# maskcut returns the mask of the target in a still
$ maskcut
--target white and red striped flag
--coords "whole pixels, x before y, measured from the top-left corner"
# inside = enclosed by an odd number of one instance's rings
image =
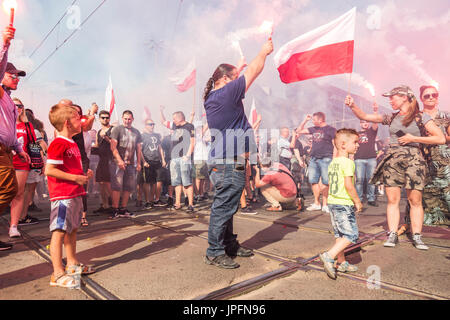
[[[105,94],[105,110],[109,112],[110,114],[111,117],[115,108],[115,98],[114,91],[112,83],[111,75],[110,74],[109,81],[108,86],[107,86]]]
[[[173,83],[174,83],[177,88],[178,92],[184,92],[188,90],[196,84],[196,66],[195,59],[193,59],[183,71],[174,76],[168,79]]]
[[[284,45],[277,53],[274,58],[276,66],[280,74],[281,81],[285,83],[291,83],[324,76],[353,72],[354,41],[355,37],[356,8],[354,8],[335,20],[329,23],[300,36]]]
[[[258,113],[257,113],[255,100],[253,97],[253,100],[250,112],[249,119],[250,125],[253,127],[256,123],[258,119]]]

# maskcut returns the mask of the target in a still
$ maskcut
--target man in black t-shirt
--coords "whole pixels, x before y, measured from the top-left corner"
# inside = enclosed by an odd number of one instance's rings
[[[321,210],[324,212],[329,213],[327,202],[329,185],[328,178],[328,167],[332,160],[334,152],[334,144],[333,140],[336,134],[336,129],[328,125],[327,126],[325,114],[321,112],[318,112],[313,115],[307,115],[297,130],[297,134],[308,134],[312,135],[312,143],[311,156],[308,168],[308,175],[309,181],[312,186],[312,190],[314,195],[314,202],[311,206],[307,208],[307,211],[317,211]],[[307,129],[304,128],[306,123],[312,120],[314,126]],[[323,207],[320,203],[320,196],[322,194]],[[319,183],[321,181],[323,186],[322,189]]]
[[[145,121],[145,128],[142,137],[142,149],[143,159],[142,176],[144,183],[144,189],[145,197],[147,202],[145,206],[147,209],[153,206],[163,206],[164,204],[160,200],[160,196],[162,188],[162,184],[165,178],[165,172],[163,168],[166,164],[164,157],[164,153],[161,144],[161,135],[154,132],[155,124],[153,120],[149,119]]]
[[[195,145],[195,127],[190,123],[186,122],[185,117],[183,112],[177,112],[173,114],[174,132],[172,136],[172,147],[170,167],[171,181],[172,185],[175,189],[175,202],[174,209],[177,210],[181,208],[181,194],[184,187],[189,203],[187,210],[187,212],[192,213],[194,212],[193,202],[194,200],[194,194],[192,176],[192,158]]]
[[[377,134],[378,132],[378,124],[375,123],[371,125],[369,122],[363,120],[360,122],[361,130],[359,133],[359,148],[354,158],[355,162],[356,187],[359,199],[363,199],[364,181],[367,180],[367,200],[369,205],[377,207],[375,190],[376,190],[375,185],[369,183],[370,180],[377,166],[377,156],[375,148]]]

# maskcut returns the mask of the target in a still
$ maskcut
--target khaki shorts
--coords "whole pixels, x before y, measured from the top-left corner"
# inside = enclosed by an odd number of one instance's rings
[[[428,170],[427,167],[426,162],[419,148],[403,146],[391,147],[388,151],[386,156],[379,164],[370,183],[375,184],[382,184],[388,187],[404,187],[405,189],[423,191],[427,181]]]

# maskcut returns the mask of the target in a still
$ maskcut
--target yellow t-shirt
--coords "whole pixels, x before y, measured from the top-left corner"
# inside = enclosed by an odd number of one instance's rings
[[[328,202],[329,204],[344,205],[354,205],[353,201],[348,193],[345,188],[345,177],[353,177],[353,183],[354,181],[355,163],[351,159],[344,157],[339,157],[333,159],[328,168],[329,184],[329,191]]]

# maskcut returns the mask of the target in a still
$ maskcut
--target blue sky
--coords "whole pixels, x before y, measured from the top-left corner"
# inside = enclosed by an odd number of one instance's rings
[[[68,97],[85,107],[94,101],[102,105],[109,74],[111,74],[120,110],[131,109],[139,114],[146,105],[157,115],[160,103],[166,105],[168,111],[183,110],[189,114],[193,98],[192,92],[179,94],[167,79],[186,65],[195,55],[198,67],[197,97],[217,65],[224,62],[236,64],[239,56],[227,40],[227,35],[237,30],[257,26],[265,19],[275,20],[274,45],[276,50],[288,41],[341,15],[356,6],[358,10],[354,71],[375,85],[378,102],[387,102],[379,95],[399,84],[408,84],[417,92],[427,74],[441,84],[441,107],[450,111],[449,85],[450,35],[450,12],[447,0],[424,1],[420,0],[376,0],[370,1],[336,0],[332,1],[314,0],[210,0],[107,0],[82,28],[43,66],[29,79],[22,81],[21,88],[15,93],[45,119],[49,108],[61,98]],[[71,26],[76,19],[74,13],[66,16],[40,49],[29,59],[31,53],[60,18],[74,0],[18,0],[19,6],[16,17],[16,39],[10,57],[11,61],[30,74],[72,31]],[[272,88],[273,95],[284,97],[286,87],[280,81],[271,56],[262,75],[257,81],[259,85]],[[242,41],[241,45],[249,62],[255,57],[264,41],[264,37],[256,36]],[[81,22],[100,4],[102,0],[77,0]],[[345,77],[324,77],[318,82],[332,84],[343,88],[348,86]],[[355,93],[370,97],[368,91],[354,82],[352,86]],[[379,22],[379,28],[373,29],[368,26],[374,18]],[[152,40],[163,45],[159,50],[151,49]],[[6,14],[2,12],[0,18],[4,26],[8,20]],[[370,6],[380,11],[379,15],[367,12]],[[307,87],[302,82],[294,85],[301,90]]]

